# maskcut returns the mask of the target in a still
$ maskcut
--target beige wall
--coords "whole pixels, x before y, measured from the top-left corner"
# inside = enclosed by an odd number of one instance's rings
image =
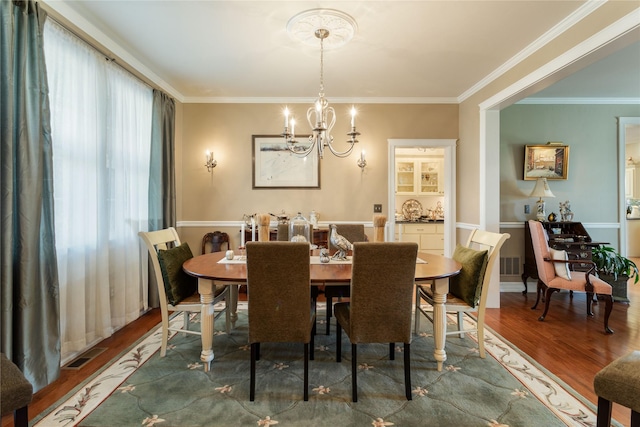
[[[361,134],[357,148],[348,158],[338,158],[327,151],[321,163],[321,189],[292,190],[288,189],[252,189],[252,135],[276,135],[282,132],[284,106],[277,104],[184,104],[179,106],[176,169],[179,199],[177,211],[181,238],[189,243],[195,253],[199,253],[200,241],[204,233],[214,230],[207,226],[199,226],[193,222],[224,221],[236,222],[242,219],[243,214],[284,212],[293,215],[300,210],[306,217],[312,209],[319,213],[321,221],[371,221],[373,216],[373,203],[383,204],[383,214],[388,215],[387,138],[415,138],[456,139],[458,130],[458,106],[453,104],[426,105],[372,104],[357,105],[358,111],[357,126]],[[334,105],[338,117],[334,132],[336,142],[346,140],[349,105]],[[212,150],[219,165],[210,174],[204,166],[206,150]],[[239,242],[238,226],[232,224],[228,227],[215,227],[230,234],[234,248]],[[363,172],[355,165],[361,149],[366,150],[367,166]],[[308,104],[288,105],[298,118],[305,116]],[[308,127],[297,124],[297,132],[308,131]]]

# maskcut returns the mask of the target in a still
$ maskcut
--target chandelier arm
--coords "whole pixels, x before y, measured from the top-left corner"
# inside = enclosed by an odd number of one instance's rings
[[[302,150],[296,150],[295,148],[298,141],[297,141],[293,139],[288,139],[286,142],[287,149],[292,153],[298,157],[305,157],[309,155],[313,149],[315,144],[311,144],[308,149]],[[311,141],[311,136],[309,138]]]
[[[346,151],[340,152],[334,149],[332,145],[331,144],[327,144],[328,147],[331,152],[336,156],[342,158],[349,156],[351,152],[352,152],[355,145],[358,141],[352,141],[354,142],[349,141],[350,146]]]

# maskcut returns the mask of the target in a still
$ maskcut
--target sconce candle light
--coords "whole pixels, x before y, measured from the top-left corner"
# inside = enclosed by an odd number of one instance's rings
[[[212,172],[210,171],[217,166],[217,160],[214,159],[213,152],[206,151],[206,162],[205,167],[207,168],[208,172]]]
[[[367,164],[365,157],[365,151],[363,150],[362,149],[360,157],[357,162],[358,167],[360,167],[362,171],[363,171]],[[353,124],[353,118],[352,120],[352,126]]]

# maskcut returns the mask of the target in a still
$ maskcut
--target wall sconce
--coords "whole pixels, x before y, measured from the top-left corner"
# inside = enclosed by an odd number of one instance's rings
[[[212,152],[206,151],[206,162],[205,167],[207,168],[208,172],[212,172],[210,171],[217,166],[217,160],[215,160]]]
[[[367,164],[365,157],[365,151],[363,150],[362,149],[360,157],[357,162],[357,166],[361,168],[361,171],[363,171]]]

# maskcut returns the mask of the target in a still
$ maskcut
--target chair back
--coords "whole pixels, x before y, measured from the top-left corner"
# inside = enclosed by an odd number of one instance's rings
[[[159,263],[158,254],[159,249],[165,250],[180,246],[181,242],[175,228],[171,227],[169,228],[155,231],[145,232],[139,232],[138,234],[144,242],[148,250],[150,260],[152,264],[160,302],[162,310],[166,310],[168,302],[161,268]]]
[[[493,268],[496,264],[499,257],[500,249],[505,241],[510,238],[510,234],[506,233],[497,233],[475,229],[471,233],[465,247],[477,250],[488,250],[488,256],[487,264],[481,286],[479,305],[483,311],[488,297],[488,290],[491,278]]]
[[[202,249],[201,253],[203,254],[207,253],[206,249],[208,244],[212,247],[210,252],[220,252],[222,249],[222,245],[226,243],[227,247],[227,250],[230,249],[229,237],[227,233],[219,231],[215,231],[213,232],[207,233],[203,236],[202,243]]]
[[[360,242],[364,242],[368,240],[364,230],[364,224],[336,224],[336,232],[344,237],[351,243]],[[329,249],[333,251],[334,250],[339,250],[329,240]],[[331,231],[331,226],[334,224],[330,224],[329,228]]]
[[[308,242],[285,242],[272,241],[268,242],[246,242],[247,267],[249,335],[249,343],[264,342],[310,342],[311,301],[310,266],[310,246]]]
[[[550,252],[548,244],[547,234],[542,225],[539,221],[529,220],[529,226],[534,254],[536,261],[538,276],[543,283],[548,284],[556,275],[554,266],[552,262],[545,262],[544,258],[550,259]]]
[[[411,335],[412,304],[418,244],[413,242],[357,242],[353,244],[352,275],[350,290],[350,330],[348,334],[352,343],[364,343],[397,342],[410,343]]]

